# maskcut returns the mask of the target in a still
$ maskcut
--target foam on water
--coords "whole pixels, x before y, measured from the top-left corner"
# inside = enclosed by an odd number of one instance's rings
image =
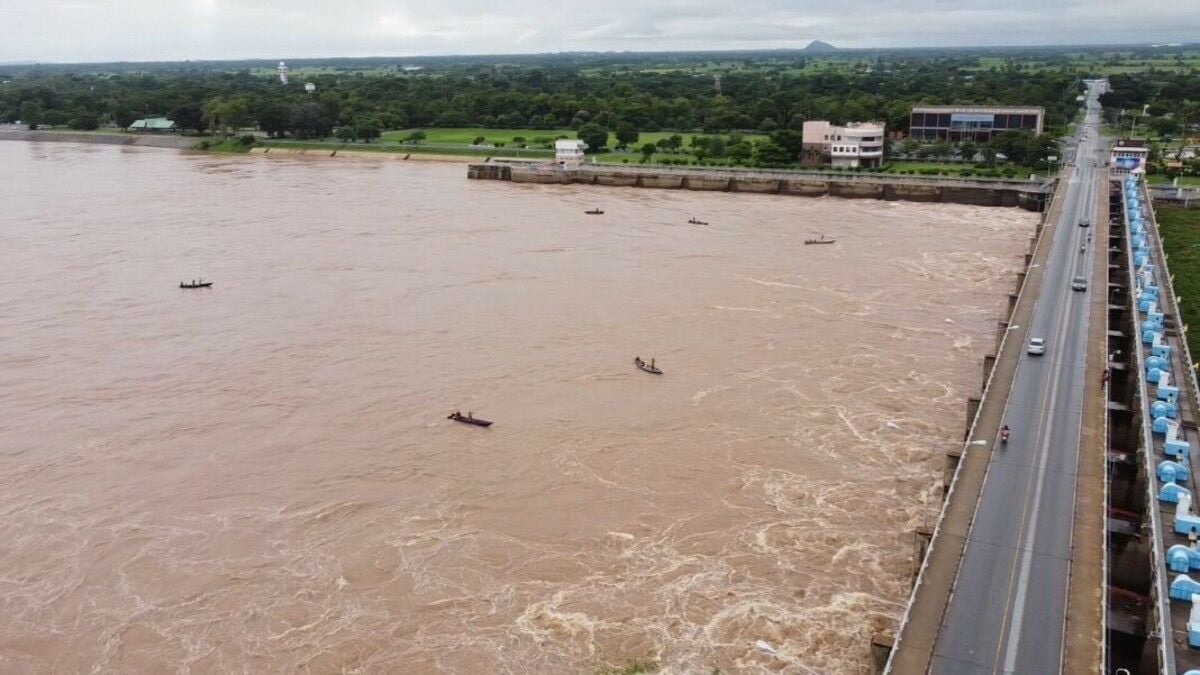
[[[978,387],[978,360],[991,343],[1035,216],[1017,210],[692,192],[515,185],[465,180],[463,166],[204,156],[130,148],[0,143],[1,348],[0,430],[0,669],[4,672],[592,672],[601,664],[653,658],[668,672],[864,673],[871,634],[894,626],[909,589],[915,528],[935,515],[942,454],[961,439],[963,398]],[[445,422],[453,408],[497,420],[488,431]],[[208,293],[180,293],[177,281],[201,275],[217,283]],[[632,356],[655,357],[667,374],[656,378],[632,369]],[[818,231],[838,239],[834,247],[803,246]],[[711,222],[705,229],[683,226],[689,213]],[[581,214],[600,202],[604,219]]]

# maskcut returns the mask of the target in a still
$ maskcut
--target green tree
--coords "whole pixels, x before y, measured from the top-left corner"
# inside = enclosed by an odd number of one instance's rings
[[[112,118],[115,125],[122,129],[126,129],[137,119],[137,115],[129,105],[121,103],[115,106],[112,112]]]
[[[608,131],[596,123],[588,123],[579,127],[577,134],[578,138],[586,143],[588,147],[588,152],[597,152],[606,147],[608,139]]]
[[[69,120],[68,124],[72,129],[81,130],[96,130],[99,126],[99,120],[95,114],[85,111],[81,111]]]
[[[366,144],[380,137],[382,132],[381,125],[374,118],[369,118],[355,126],[355,136]]]
[[[748,141],[741,141],[730,146],[727,155],[733,160],[738,163],[744,163],[752,157],[753,153],[753,147]]]
[[[56,127],[67,126],[69,119],[65,111],[56,109],[44,110],[41,115],[40,124],[44,126]]]
[[[756,166],[773,167],[779,167],[788,166],[793,163],[793,157],[785,147],[772,141],[767,141],[758,144],[754,152],[754,162]]]
[[[169,118],[176,123],[177,128],[185,131],[190,129],[199,132],[204,131],[207,127],[204,118],[203,110],[200,107],[192,105],[182,105],[175,108],[170,112]]]
[[[657,150],[657,144],[648,142],[642,145],[641,149],[642,159],[643,163],[648,163]]]
[[[615,133],[618,147],[627,147],[638,140],[639,133],[636,127],[628,123],[622,123],[616,127]]]
[[[417,144],[426,139],[427,135],[425,131],[419,129],[409,133],[405,136],[404,141],[413,144]]]
[[[352,142],[355,138],[355,130],[352,126],[344,125],[337,128],[334,135],[340,140],[346,143]]]
[[[271,102],[262,106],[257,113],[257,121],[259,128],[270,136],[275,137],[282,136],[287,130],[290,119],[290,111],[284,104]],[[176,119],[176,125],[180,124]]]
[[[208,101],[204,107],[204,117],[209,127],[223,130],[228,134],[247,126],[251,120],[250,107],[245,97],[237,96],[233,97],[216,97]]]
[[[333,119],[327,115],[323,106],[317,103],[310,101],[293,105],[289,113],[288,127],[290,132],[298,138],[303,139],[321,138],[327,136],[332,132],[333,124]]]
[[[714,157],[721,157],[725,156],[727,148],[725,140],[719,136],[714,136],[708,141],[707,148],[709,154]]]
[[[40,105],[36,101],[26,100],[21,105],[21,122],[26,125],[28,129],[35,130],[42,121],[43,111]]]
[[[973,142],[968,140],[958,144],[957,153],[960,158],[966,161],[972,161],[979,151],[978,146]]]
[[[797,159],[801,157],[803,145],[803,137],[802,132],[792,129],[780,129],[771,135],[771,141],[776,145],[783,147],[792,159]]]
[[[949,142],[945,140],[940,140],[933,144],[931,151],[933,155],[938,158],[943,159],[950,157],[953,153],[953,149]]]

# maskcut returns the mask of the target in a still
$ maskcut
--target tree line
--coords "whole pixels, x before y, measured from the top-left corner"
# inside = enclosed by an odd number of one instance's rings
[[[945,59],[877,59],[869,68],[807,72],[776,61],[759,68],[750,59],[716,80],[711,74],[684,70],[635,70],[617,65],[596,69],[552,62],[529,65],[467,63],[435,72],[328,73],[305,78],[317,87],[308,94],[299,76],[286,86],[267,73],[196,70],[132,73],[28,71],[0,84],[0,122],[91,128],[102,125],[124,127],[142,116],[168,116],[185,130],[228,132],[255,127],[269,135],[309,139],[335,135],[343,140],[372,140],[384,130],[420,127],[457,127],[574,129],[581,138],[599,139],[601,132],[614,132],[620,145],[634,142],[639,131],[676,130],[714,135],[735,132],[766,133],[793,158],[799,158],[799,133],[804,120],[822,119],[837,123],[882,119],[892,131],[907,131],[911,106],[921,104],[1036,105],[1046,107],[1049,126],[1064,126],[1077,109],[1078,78],[1069,71],[1002,69],[966,72]],[[768,148],[766,161],[777,149]]]

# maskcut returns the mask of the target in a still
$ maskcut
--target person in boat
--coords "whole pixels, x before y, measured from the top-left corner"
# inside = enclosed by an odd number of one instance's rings
[[[652,369],[655,368],[655,359],[652,357],[650,364],[650,368]]]
[[[467,419],[469,420],[473,420],[473,412],[469,411],[467,415]]]

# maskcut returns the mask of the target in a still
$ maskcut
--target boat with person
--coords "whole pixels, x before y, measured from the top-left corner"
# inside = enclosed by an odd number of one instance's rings
[[[604,214],[604,210],[597,208],[589,210],[585,210],[585,214],[592,215],[600,215]]]
[[[664,374],[662,370],[655,366],[654,359],[651,359],[650,363],[647,363],[640,358],[640,356],[635,356],[634,362],[636,367],[645,372],[658,375]]]
[[[805,245],[813,245],[832,244],[837,241],[834,239],[827,239],[824,234],[820,234],[819,238],[812,239],[814,238],[806,239],[804,242]]]
[[[494,423],[491,421],[473,417],[473,412],[468,412],[465,416],[458,411],[455,411],[448,416],[448,419],[466,424],[483,427],[489,427]]]
[[[194,280],[190,283],[181,281],[179,287],[182,289],[189,289],[208,288],[212,286],[214,282],[204,282],[201,280]]]
[[[702,221],[694,217],[693,217],[688,220],[688,224],[701,225],[707,225],[710,224],[706,221]]]

